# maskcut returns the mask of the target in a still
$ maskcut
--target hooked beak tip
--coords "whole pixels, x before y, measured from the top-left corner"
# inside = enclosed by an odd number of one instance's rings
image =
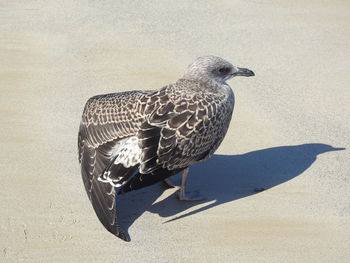
[[[238,68],[237,66],[237,71],[233,73],[233,76],[243,76],[248,77],[255,76],[255,73],[253,71],[246,68]]]

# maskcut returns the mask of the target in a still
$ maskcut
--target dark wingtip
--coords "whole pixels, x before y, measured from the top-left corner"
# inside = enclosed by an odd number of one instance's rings
[[[98,217],[103,226],[105,227],[107,231],[108,231],[115,236],[123,240],[124,241],[128,242],[131,240],[130,237],[127,232],[126,232],[119,226],[117,217],[115,214],[114,222],[115,223],[111,225],[108,221],[105,220],[105,218]]]
[[[123,240],[124,241],[129,242],[131,241],[130,237],[120,226],[115,223],[114,225],[110,225],[109,223],[103,222],[101,219],[100,221],[106,229],[109,232],[115,236]],[[114,219],[117,220],[117,218]]]
[[[113,227],[113,231],[109,230],[111,229],[106,229],[109,231],[114,235],[119,238],[123,240],[124,241],[129,242],[131,241],[130,237],[127,232],[126,232],[121,228],[119,224],[117,224],[117,216],[115,219],[115,224],[111,227]]]
[[[92,191],[91,200],[92,205],[97,216],[99,220],[105,228],[108,231],[114,235],[125,241],[130,241],[130,237],[125,233],[118,223],[117,213],[116,208],[116,203],[117,201],[115,197],[114,188],[113,189],[113,195],[110,195],[115,198],[112,209],[109,208],[106,201],[109,196],[107,193],[110,191],[108,188],[100,190],[103,187],[108,187],[111,185],[105,183],[94,180],[94,191]]]
[[[130,236],[122,231],[119,231],[118,235],[117,233],[116,236],[124,241],[129,242],[131,241]]]

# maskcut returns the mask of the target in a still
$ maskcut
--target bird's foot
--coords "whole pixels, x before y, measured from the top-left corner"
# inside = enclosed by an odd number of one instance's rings
[[[198,191],[188,192],[182,191],[181,189],[177,192],[177,196],[179,200],[184,201],[198,201],[205,200],[206,198],[198,193]]]

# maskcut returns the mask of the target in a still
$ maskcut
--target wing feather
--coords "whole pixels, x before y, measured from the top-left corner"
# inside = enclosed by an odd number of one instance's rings
[[[116,213],[116,191],[112,184],[98,180],[106,168],[110,166],[120,141],[124,138],[135,135],[141,122],[142,116],[137,110],[137,102],[140,97],[144,96],[145,92],[126,92],[128,93],[109,94],[100,96],[96,96],[88,100],[84,110],[80,127],[78,138],[78,142],[79,160],[81,164],[81,169],[82,177],[86,191],[98,218],[108,231],[124,240],[128,240],[128,238],[119,226]],[[121,176],[128,177],[135,169],[135,167],[131,167],[123,172]],[[114,173],[116,168],[113,165]]]
[[[139,145],[142,151],[140,172],[146,174],[161,168],[170,170],[183,169],[193,164],[208,158],[211,156],[221,143],[227,131],[231,119],[233,108],[233,98],[226,94],[219,94],[207,92],[187,92],[178,87],[181,83],[169,86],[158,94],[154,94],[152,100],[152,111],[149,110],[148,118],[141,125],[137,135],[139,139]]]
[[[106,154],[107,150],[104,147],[109,147],[113,142],[107,144],[103,147],[95,149],[85,145],[79,148],[79,152],[81,152],[81,168],[82,176],[85,188],[96,214],[100,221],[108,231],[126,241],[128,240],[128,238],[119,226],[117,221],[116,210],[115,189],[111,184],[102,182],[97,179],[101,174],[110,161],[110,157]]]
[[[125,240],[128,239],[118,225],[116,214],[116,195],[144,187],[164,179],[182,170],[195,163],[210,157],[219,146],[228,128],[233,109],[233,98],[226,94],[201,92],[203,88],[200,83],[184,83],[184,80],[165,87],[157,91],[147,92],[136,91],[98,96],[91,98],[87,103],[84,110],[78,138],[79,157],[84,185],[97,215],[103,225],[112,233]],[[125,138],[135,137],[138,144],[139,157],[133,155],[132,166],[112,163],[116,157],[115,149]],[[118,184],[118,193],[109,181]],[[110,173],[107,178],[103,173],[108,168]],[[102,182],[97,179],[105,178],[107,182]],[[132,159],[127,157],[127,163]],[[192,89],[197,89],[194,93]]]

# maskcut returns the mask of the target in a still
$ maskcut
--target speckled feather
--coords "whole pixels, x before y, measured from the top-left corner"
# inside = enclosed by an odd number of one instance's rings
[[[137,135],[139,139],[139,146],[142,150],[141,159],[141,173],[147,173],[160,167],[172,170],[186,167],[209,157],[217,148],[223,139],[228,127],[233,108],[233,93],[228,87],[222,91],[222,87],[214,84],[210,87],[202,87],[206,84],[182,79],[175,83],[153,92],[145,92],[137,91],[96,96],[90,99],[86,104],[80,129],[80,157],[82,153],[82,144],[95,149],[107,142],[117,142],[123,138]]]
[[[202,83],[189,80],[180,79],[179,81],[156,91],[136,91],[103,95],[92,97],[87,103],[85,107],[79,133],[79,159],[81,163],[84,182],[89,198],[99,199],[97,203],[106,203],[109,208],[114,207],[101,215],[112,219],[115,212],[114,202],[115,192],[112,185],[95,180],[101,176],[103,171],[113,158],[113,149],[117,149],[118,142],[127,137],[138,136],[138,145],[141,150],[139,174],[150,174],[160,168],[171,170],[180,170],[210,157],[219,146],[227,130],[233,109],[233,94],[229,88],[223,90],[216,83],[209,87]],[[101,194],[102,191],[112,193],[106,198],[95,196],[96,192]],[[101,222],[106,226],[115,223],[115,219]],[[121,233],[120,229],[113,232]],[[129,190],[121,189],[123,193]]]
[[[232,74],[238,69],[220,58],[210,56],[200,58],[190,66],[183,78],[174,83],[154,91],[134,91],[95,96],[88,100],[84,109],[79,132],[78,147],[84,185],[97,215],[102,223],[109,231],[123,239],[128,239],[117,224],[115,195],[144,187],[164,179],[194,164],[209,158],[219,146],[227,131],[232,115],[234,103],[234,96],[232,90],[224,81],[230,77],[216,71],[215,67],[205,69],[210,70],[208,74],[199,74],[206,68],[201,65],[212,61],[221,66],[230,67],[231,72],[224,72]]]

